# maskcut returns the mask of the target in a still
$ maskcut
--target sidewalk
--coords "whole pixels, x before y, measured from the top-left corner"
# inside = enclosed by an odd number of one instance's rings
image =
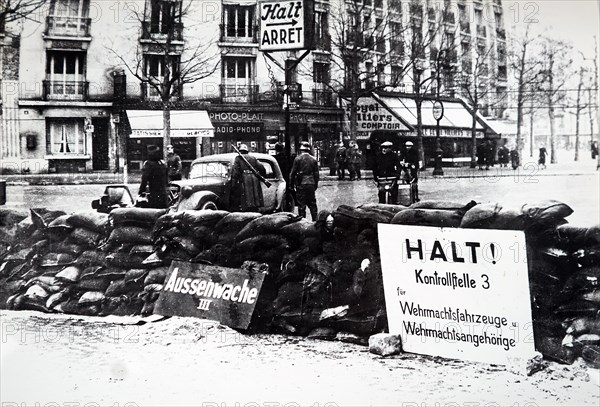
[[[536,160],[527,157],[522,165],[516,171],[509,167],[501,167],[497,164],[487,170],[472,169],[468,167],[443,167],[444,174],[441,178],[473,178],[518,176],[522,177],[547,176],[569,176],[599,174],[596,168],[596,161],[584,156],[579,162],[569,161],[564,158],[556,164],[548,164],[546,169],[540,169]],[[31,185],[55,185],[120,184],[124,183],[123,173],[103,172],[71,173],[61,174],[22,174],[0,175],[0,180],[5,180],[8,186]],[[326,181],[338,181],[337,176],[330,176],[329,168],[325,167],[320,170],[321,180]],[[137,172],[128,174],[128,184],[140,183],[141,173]],[[429,168],[420,172],[419,179],[428,179],[437,178],[432,175],[433,169]],[[362,179],[372,179],[372,172],[368,170],[362,170]],[[344,181],[349,181],[348,173]]]

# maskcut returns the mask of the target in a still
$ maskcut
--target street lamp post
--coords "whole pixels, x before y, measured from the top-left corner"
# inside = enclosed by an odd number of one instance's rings
[[[442,154],[443,152],[441,148],[440,137],[440,122],[443,117],[444,113],[444,109],[443,104],[440,100],[436,100],[433,105],[433,109],[432,110],[434,118],[436,121],[436,141],[435,162],[435,166],[433,172],[433,176],[443,176],[444,174],[442,166]]]

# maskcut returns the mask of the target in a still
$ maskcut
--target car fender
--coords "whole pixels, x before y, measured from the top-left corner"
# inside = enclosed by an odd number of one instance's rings
[[[202,199],[206,197],[212,200],[220,207],[221,205],[221,201],[218,195],[213,192],[209,191],[197,191],[187,198],[181,199],[177,207],[177,211],[190,210],[194,210],[197,208],[198,204]]]

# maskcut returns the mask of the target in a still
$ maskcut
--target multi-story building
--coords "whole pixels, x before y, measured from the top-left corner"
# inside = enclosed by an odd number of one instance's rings
[[[104,2],[85,0],[50,0],[47,7],[36,11],[36,16],[8,26],[10,38],[3,36],[2,123],[2,166],[17,171],[69,171],[116,170],[126,157],[132,169],[139,168],[144,159],[147,144],[162,144],[163,106],[167,104],[171,113],[171,139],[178,153],[188,162],[198,155],[229,151],[231,143],[244,141],[257,151],[266,151],[274,139],[282,140],[286,119],[283,107],[284,68],[293,64],[302,54],[298,51],[264,53],[258,50],[258,6],[256,0],[222,0],[215,2],[180,0],[143,0]],[[340,140],[345,117],[334,80],[344,73],[335,60],[339,54],[335,42],[338,0],[314,0],[314,49],[289,73],[293,99],[290,107],[289,128],[294,140],[308,140],[314,143],[323,165],[329,147]],[[482,105],[482,112],[499,114],[500,110],[492,99],[506,88],[506,50],[500,0],[443,1],[437,12],[442,13],[444,26],[456,49],[452,75],[439,82],[444,96],[459,96],[455,78],[475,61],[475,50],[480,46],[487,47],[489,82],[496,90],[488,93]],[[367,71],[376,72],[368,81],[382,84],[380,88],[410,98],[414,83],[407,71],[398,65],[378,63],[377,55],[398,54],[407,62],[405,27],[410,25],[423,36],[431,26],[429,1],[361,0],[376,11],[365,24],[381,25],[381,19],[392,16],[386,24],[386,42],[365,42],[363,46],[373,48],[374,59],[363,62]],[[414,124],[392,112],[400,122],[396,137],[410,137],[414,132]],[[436,46],[433,42],[421,55],[424,76],[430,74],[433,65],[424,57]],[[376,102],[385,104],[380,96]]]

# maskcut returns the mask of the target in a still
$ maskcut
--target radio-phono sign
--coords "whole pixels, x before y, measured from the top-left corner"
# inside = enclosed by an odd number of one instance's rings
[[[274,1],[271,0],[259,2],[260,17],[260,28],[259,49],[262,51],[282,51],[291,50],[312,49],[312,25],[314,20],[312,2],[314,0],[302,0]]]

